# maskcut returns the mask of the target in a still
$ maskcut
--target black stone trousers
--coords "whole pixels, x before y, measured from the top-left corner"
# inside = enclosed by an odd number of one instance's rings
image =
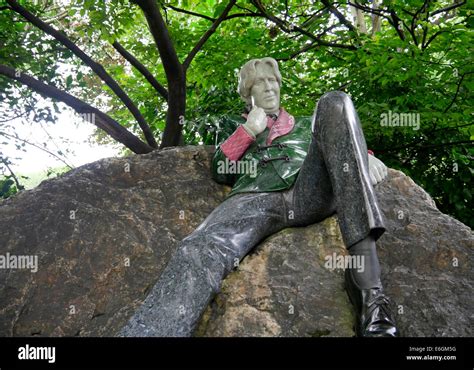
[[[227,199],[212,212],[193,233],[183,239],[154,287],[142,305],[118,335],[123,336],[191,336],[209,302],[219,291],[222,280],[252,248],[265,238],[287,227],[308,225],[321,221],[337,211],[341,232],[347,248],[370,235],[377,239],[385,230],[381,213],[378,207],[368,169],[368,153],[360,123],[351,99],[344,93],[338,91],[325,94],[318,102],[312,124],[313,137],[308,153],[295,183],[289,190],[277,192],[237,194]]]

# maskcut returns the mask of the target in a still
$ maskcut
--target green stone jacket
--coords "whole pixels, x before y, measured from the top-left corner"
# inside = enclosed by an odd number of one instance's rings
[[[312,117],[299,117],[295,119],[288,115],[283,109],[283,112],[293,120],[294,124],[290,131],[280,136],[267,128],[252,141],[245,152],[235,161],[230,160],[224,153],[222,149],[222,144],[239,129],[243,130],[242,124],[246,122],[245,118],[238,116],[228,116],[219,120],[218,125],[217,145],[212,164],[212,175],[216,182],[232,186],[232,190],[228,196],[246,192],[263,192],[280,191],[290,188],[294,183],[308,151],[312,136],[311,125]],[[269,134],[273,136],[267,141]]]

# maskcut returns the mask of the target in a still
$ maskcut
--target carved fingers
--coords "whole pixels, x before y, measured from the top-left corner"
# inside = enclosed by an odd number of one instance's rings
[[[267,124],[267,120],[266,116],[265,111],[261,108],[254,106],[250,112],[249,113],[247,119],[247,121],[244,126],[248,129],[252,131],[253,132],[255,136],[259,134],[265,130]]]
[[[369,155],[369,162],[368,160],[369,169],[371,180],[373,185],[375,185],[380,182],[387,177],[388,171],[387,167],[384,163],[374,156],[373,155]]]

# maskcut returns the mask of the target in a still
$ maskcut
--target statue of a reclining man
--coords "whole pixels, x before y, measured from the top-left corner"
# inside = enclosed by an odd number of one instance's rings
[[[357,313],[357,336],[397,336],[398,332],[390,308],[389,301],[383,291],[375,242],[385,230],[381,212],[378,206],[373,186],[387,175],[386,166],[368,152],[360,123],[351,99],[345,93],[336,91],[325,94],[318,102],[313,118],[294,118],[280,106],[281,75],[276,61],[271,58],[249,60],[240,71],[238,91],[247,105],[247,113],[240,117],[228,117],[221,120],[221,133],[225,139],[217,148],[212,165],[214,180],[234,186],[228,198],[212,212],[196,230],[182,241],[150,294],[119,335],[124,336],[191,336],[209,302],[219,290],[222,280],[245,255],[263,239],[287,227],[309,225],[321,221],[336,212],[344,242],[350,254],[364,259],[364,269],[348,268],[345,275],[346,289]],[[258,165],[245,173],[224,170],[223,163],[248,161]]]

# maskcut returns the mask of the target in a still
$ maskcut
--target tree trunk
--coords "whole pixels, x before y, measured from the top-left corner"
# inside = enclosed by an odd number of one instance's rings
[[[160,147],[161,148],[173,146],[179,146],[182,142],[182,128],[184,124],[186,104],[186,77],[184,72],[181,68],[181,72],[171,78],[168,84],[168,92],[169,96],[168,101],[168,108],[166,118],[166,125],[164,130]]]

